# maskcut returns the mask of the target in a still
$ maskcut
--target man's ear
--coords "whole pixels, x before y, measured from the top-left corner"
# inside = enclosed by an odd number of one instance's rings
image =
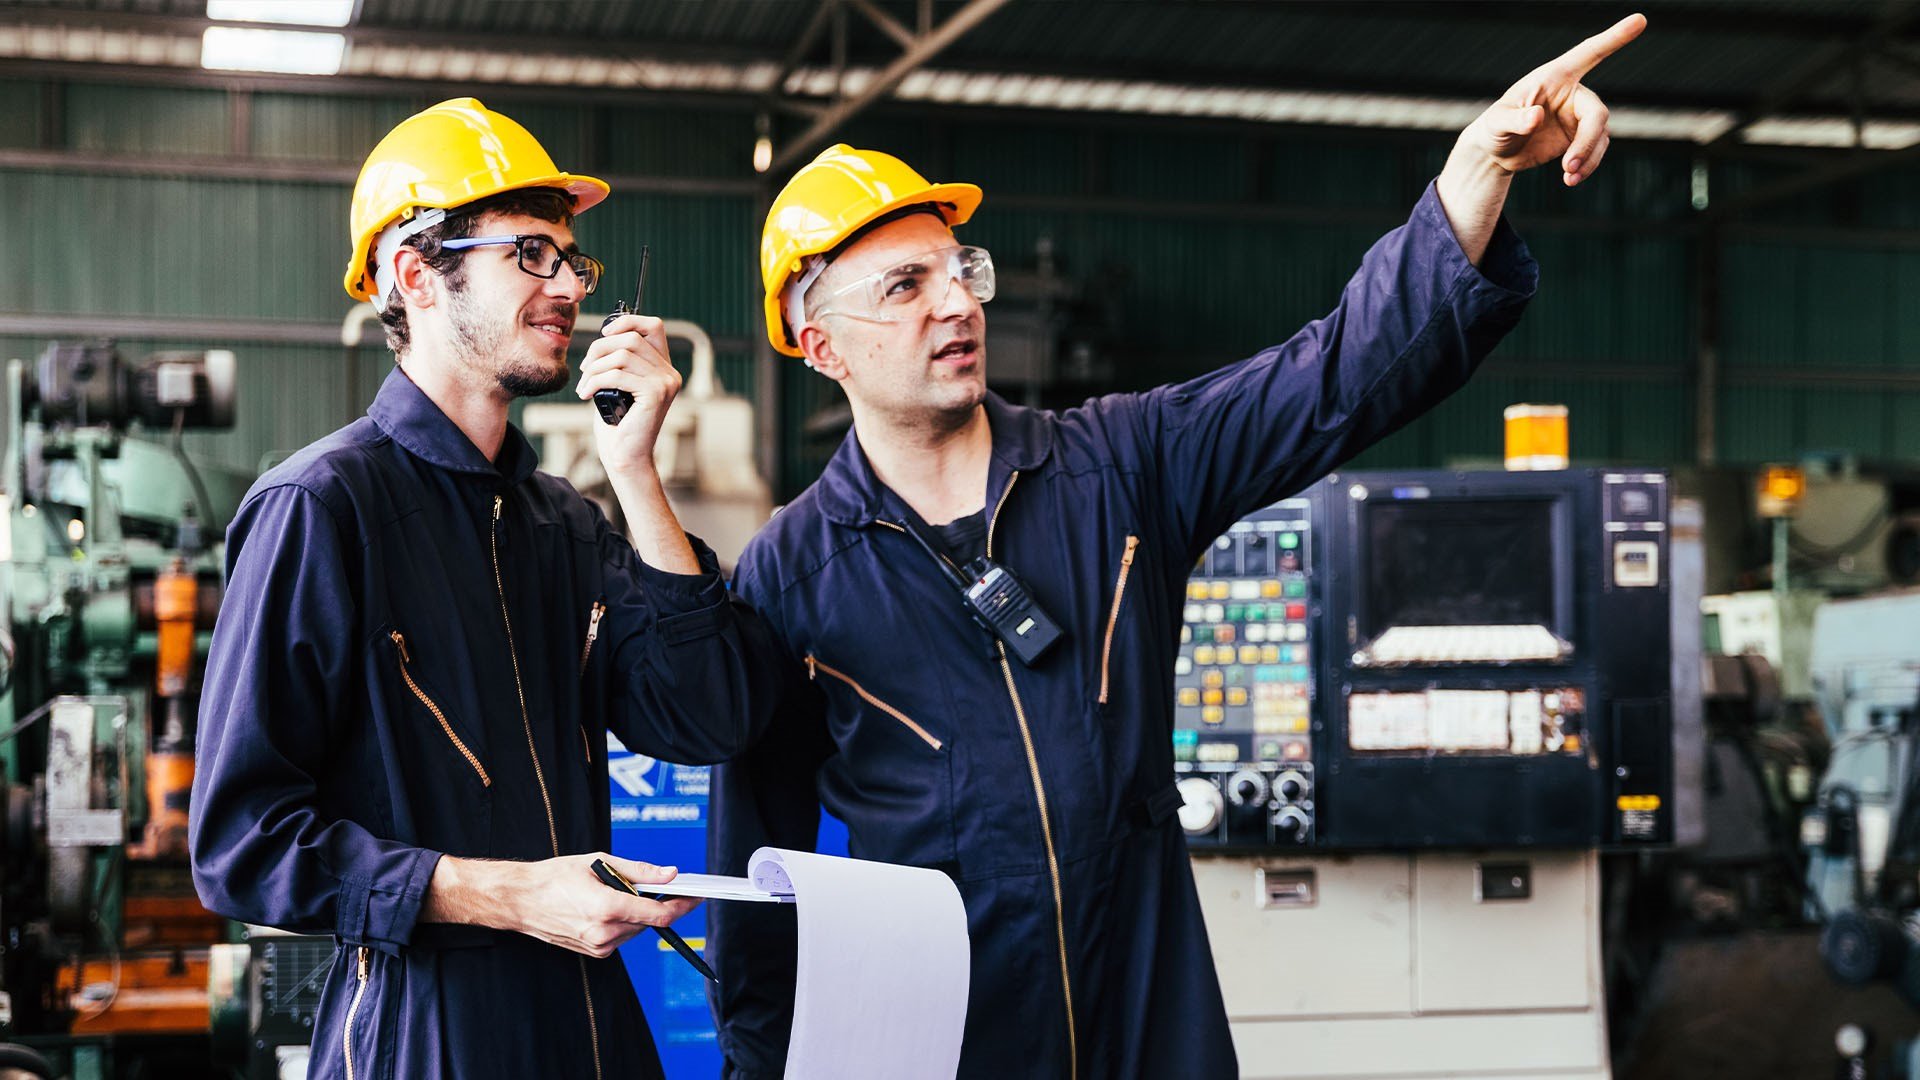
[[[802,326],[799,333],[799,344],[808,365],[821,374],[837,382],[844,380],[848,374],[846,366],[834,349],[829,335],[815,323],[807,323]]]
[[[410,247],[401,247],[395,258],[397,288],[410,307],[431,308],[435,302],[437,274],[433,272],[418,249]]]

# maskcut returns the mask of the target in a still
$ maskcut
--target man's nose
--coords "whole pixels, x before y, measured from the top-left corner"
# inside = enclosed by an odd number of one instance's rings
[[[571,263],[563,260],[559,269],[549,281],[548,287],[545,291],[548,295],[564,299],[571,303],[579,304],[587,294],[584,282],[573,268]]]
[[[970,288],[956,276],[945,278],[945,285],[937,296],[932,315],[938,320],[944,321],[968,316],[980,308],[980,304]]]

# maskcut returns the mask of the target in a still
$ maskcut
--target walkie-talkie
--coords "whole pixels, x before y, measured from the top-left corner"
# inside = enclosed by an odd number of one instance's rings
[[[622,390],[609,388],[596,391],[593,396],[593,402],[603,422],[609,425],[617,425],[630,409],[634,400],[632,394]],[[623,301],[616,301],[614,309],[603,321],[601,330],[603,334],[611,323],[622,314],[639,313],[648,271],[650,253],[647,244],[641,248],[640,265],[634,298],[631,307],[626,307]]]

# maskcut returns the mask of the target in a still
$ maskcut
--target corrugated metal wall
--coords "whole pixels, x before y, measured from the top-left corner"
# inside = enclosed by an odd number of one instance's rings
[[[1449,140],[1347,132],[1273,132],[1018,118],[940,119],[868,116],[842,137],[900,153],[932,175],[979,181],[989,198],[965,237],[994,249],[1003,267],[1031,266],[1044,237],[1065,271],[1109,302],[1126,358],[1115,383],[1129,389],[1196,373],[1279,340],[1327,309],[1367,245],[1398,222],[1443,161]],[[137,157],[313,162],[310,180],[89,174],[52,167],[0,168],[0,307],[16,314],[118,314],[337,322],[350,308],[340,288],[350,172],[381,134],[425,101],[253,93],[237,126],[229,94],[210,90],[0,81],[0,148],[42,147]],[[1588,189],[1567,193],[1543,173],[1515,185],[1512,213],[1543,267],[1541,292],[1521,326],[1468,390],[1363,457],[1362,464],[1410,466],[1498,456],[1501,407],[1516,401],[1560,401],[1573,408],[1573,451],[1579,459],[1676,463],[1692,457],[1695,247],[1686,155],[1670,149],[1621,144]],[[1890,173],[1779,208],[1796,234],[1731,233],[1721,263],[1719,455],[1728,462],[1789,458],[1806,449],[1838,449],[1876,457],[1920,457],[1920,384],[1875,383],[1873,373],[1920,374],[1920,306],[1901,303],[1920,283],[1920,246],[1892,231],[1920,227],[1911,173]],[[720,373],[731,390],[754,393],[749,342],[760,333],[754,263],[758,224],[746,187],[752,116],[737,109],[624,110],[500,102],[541,138],[565,168],[719,183],[713,192],[617,194],[579,224],[581,244],[610,264],[612,297],[625,290],[643,241],[657,258],[649,307],[696,321],[728,343]],[[236,432],[194,440],[222,464],[245,468],[324,433],[358,413],[386,371],[385,355],[364,355],[352,380],[340,348],[281,345],[242,347],[242,420]],[[832,447],[804,437],[805,420],[838,399],[838,390],[796,364],[783,366],[784,494],[804,485]],[[1715,182],[1732,194],[1777,175],[1742,165]],[[33,356],[44,342],[0,339],[5,356]]]

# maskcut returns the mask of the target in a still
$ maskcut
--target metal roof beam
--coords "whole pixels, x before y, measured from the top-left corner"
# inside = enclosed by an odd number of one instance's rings
[[[849,4],[863,15],[904,50],[912,49],[917,42],[915,34],[908,30],[870,0],[846,0]]]
[[[774,173],[783,172],[849,120],[894,90],[902,80],[1009,2],[1005,0],[972,0],[930,33],[917,37],[915,45],[886,67],[858,94],[834,103],[799,137],[791,141],[776,154],[770,169]]]
[[[1913,0],[1887,0],[1879,15],[1865,31],[1843,40],[1831,41],[1811,52],[1806,59],[1752,105],[1742,111],[1733,125],[1704,147],[1710,153],[1740,140],[1741,135],[1754,124],[1771,116],[1804,97],[1819,84],[1850,63],[1857,63],[1864,56],[1907,28],[1920,13]]]
[[[838,5],[838,0],[820,0],[806,26],[787,53],[781,64],[767,94],[767,104],[771,107],[776,105],[783,94],[784,85],[810,53],[827,27],[834,10]]]

